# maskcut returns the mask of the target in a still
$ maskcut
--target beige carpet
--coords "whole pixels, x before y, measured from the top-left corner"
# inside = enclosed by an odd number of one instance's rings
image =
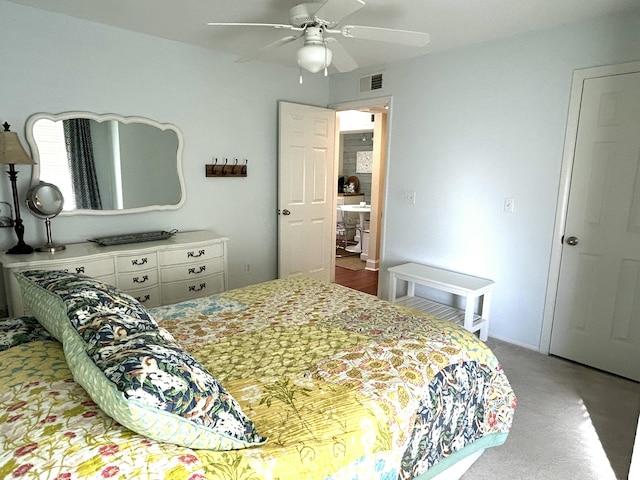
[[[627,478],[640,406],[640,384],[552,356],[546,356],[530,350],[489,338],[488,344],[502,365],[518,398],[513,427],[505,444],[495,448],[489,448],[461,479],[469,480],[622,480]]]
[[[350,256],[337,258],[336,259],[336,266],[342,267],[351,270],[360,270],[364,269],[366,265],[365,261],[360,260],[359,255]]]

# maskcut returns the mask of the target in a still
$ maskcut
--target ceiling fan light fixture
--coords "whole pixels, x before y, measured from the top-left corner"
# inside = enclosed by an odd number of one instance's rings
[[[331,64],[332,58],[332,51],[323,43],[307,43],[297,51],[297,61],[299,66],[312,73],[316,73],[326,68]]]
[[[428,33],[389,28],[355,25],[341,25],[341,21],[365,6],[365,2],[361,0],[301,0],[305,2],[296,5],[289,9],[289,24],[260,23],[212,22],[207,24],[213,26],[249,27],[272,28],[297,32],[263,46],[256,53],[242,57],[235,61],[244,62],[253,59],[271,50],[304,38],[304,46],[297,51],[298,68],[314,73],[324,70],[325,77],[328,73],[327,67],[332,65],[332,58],[335,54],[334,70],[342,73],[352,71],[358,68],[358,64],[348,51],[334,36],[338,36],[363,40],[392,43],[414,47],[423,47],[430,41]],[[331,43],[332,50],[327,47],[327,42]]]

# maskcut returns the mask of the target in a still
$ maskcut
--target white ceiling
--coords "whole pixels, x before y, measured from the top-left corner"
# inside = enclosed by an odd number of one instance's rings
[[[404,47],[390,44],[339,37],[339,41],[362,67],[380,64],[461,46],[576,22],[612,13],[640,8],[639,0],[364,0],[366,5],[340,23],[421,31],[431,33],[431,43],[425,47]],[[229,53],[239,57],[252,54],[260,47],[292,33],[269,28],[247,27],[208,27],[205,22],[237,22],[288,23],[288,9],[302,1],[290,0],[8,0],[17,3],[147,34]],[[303,44],[301,39],[259,58],[260,60],[295,67],[295,50]]]

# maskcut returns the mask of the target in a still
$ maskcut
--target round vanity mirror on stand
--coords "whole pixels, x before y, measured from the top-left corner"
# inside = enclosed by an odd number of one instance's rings
[[[39,252],[46,252],[51,253],[65,249],[64,245],[53,244],[51,232],[51,219],[58,215],[62,211],[64,203],[64,198],[59,188],[55,185],[44,182],[40,182],[28,191],[26,200],[27,206],[32,214],[39,218],[45,219],[45,223],[47,239],[46,245],[34,249]]]

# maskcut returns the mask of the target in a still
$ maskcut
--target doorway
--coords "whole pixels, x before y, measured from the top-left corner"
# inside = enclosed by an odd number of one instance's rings
[[[337,111],[336,134],[336,169],[337,183],[336,216],[337,220],[335,282],[377,296],[381,246],[383,237],[382,222],[387,143],[387,122],[389,111],[390,98],[379,98],[371,100],[331,106]]]
[[[373,171],[374,122],[374,114],[355,110],[337,112],[338,139],[336,152],[338,157],[336,168],[338,179],[336,217],[336,267],[356,271],[366,269],[369,249],[372,188],[378,188],[372,183]],[[376,270],[371,265],[368,270]]]

